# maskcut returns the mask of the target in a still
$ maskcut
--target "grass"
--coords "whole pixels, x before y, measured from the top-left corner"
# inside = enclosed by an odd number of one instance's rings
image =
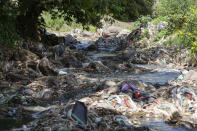
[[[59,18],[58,15],[55,17],[54,17],[48,12],[43,12],[41,16],[44,20],[46,29],[53,31],[64,32],[69,32],[73,29],[77,29],[76,28],[83,30],[89,31],[95,33],[97,28],[93,26],[90,25],[89,28],[89,30],[83,29],[83,28],[82,24],[74,22],[76,21],[74,19],[73,22],[69,22],[64,19],[64,16],[59,15]],[[137,26],[131,26],[126,23],[127,24],[123,23],[120,23],[116,22],[112,24],[114,25],[113,26],[119,27],[130,30],[131,32],[137,28]],[[59,12],[56,13],[59,14]]]
[[[66,21],[64,18],[64,16],[59,16],[59,18],[57,14],[57,17],[53,18],[53,16],[48,12],[43,12],[41,16],[44,20],[45,24],[44,26],[49,30],[61,32],[69,32],[73,29],[77,29],[75,28],[82,29],[83,31],[83,27],[82,24],[78,23],[74,22],[76,21],[70,22]],[[96,27],[92,26],[89,26],[89,30],[88,31],[92,32],[96,32]]]

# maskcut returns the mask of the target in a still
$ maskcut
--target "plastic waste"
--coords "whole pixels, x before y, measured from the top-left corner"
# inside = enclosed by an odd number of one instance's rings
[[[105,38],[110,38],[110,35],[106,35]]]
[[[68,73],[64,71],[59,71],[59,75],[67,75]]]
[[[192,94],[186,92],[186,94],[185,94],[187,99],[191,100],[192,98]]]
[[[63,44],[61,44],[57,47],[59,48],[56,48],[56,53],[58,56],[62,56],[65,51],[65,48]]]
[[[183,87],[176,87],[172,89],[172,95],[173,99],[177,102],[177,105],[178,103],[180,107],[186,110],[189,110],[193,105],[192,106],[193,99],[195,102],[196,96],[193,90],[190,88],[186,86],[181,86]]]
[[[157,29],[160,30],[164,27],[163,26],[161,23],[160,25],[158,25]]]
[[[135,91],[134,94],[134,98],[136,99],[140,99],[138,98],[142,97],[142,93],[138,91]]]
[[[132,92],[132,91],[136,90],[136,86],[135,85],[131,83],[128,84],[124,82],[121,84],[121,88],[122,92],[127,92],[128,91]]]
[[[83,103],[79,101],[77,101],[74,106],[72,111],[72,115],[71,115],[74,120],[78,121],[78,123],[84,126],[87,124],[87,108],[84,103]]]
[[[125,116],[116,116],[115,115],[114,120],[122,125],[129,127],[131,126],[131,124],[127,117]]]
[[[123,107],[131,108],[135,110],[136,110],[136,106],[134,102],[131,100],[130,96],[126,95],[112,95],[114,96],[111,96],[107,99],[109,100],[105,100],[107,101],[105,102],[116,109],[120,109],[118,108]]]
[[[135,84],[134,86],[134,84],[130,82],[129,84],[125,82],[124,81],[121,85],[121,91],[125,93],[128,92],[132,92],[133,94],[133,99],[135,99],[135,101],[140,102],[142,102],[142,104],[146,104],[149,103],[154,102],[154,101],[156,98],[150,95],[152,94],[145,92],[144,92],[138,89],[137,88]],[[125,102],[126,104],[126,101]]]
[[[81,42],[81,43],[74,45],[78,50],[80,50],[87,49],[91,44],[87,42]]]

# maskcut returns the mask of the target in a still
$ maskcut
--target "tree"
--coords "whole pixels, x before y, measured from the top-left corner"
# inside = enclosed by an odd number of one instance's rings
[[[33,0],[29,1],[23,0],[19,0],[19,14],[20,14],[17,19],[17,25],[21,35],[24,37],[27,36],[34,39],[39,40],[39,27],[42,23],[41,24],[38,18],[42,12],[43,11],[50,11],[53,15],[57,15],[53,11],[52,9],[56,8],[57,9],[65,14],[65,19],[68,21],[72,21],[72,18],[76,19],[76,21],[81,23],[84,25],[89,25],[91,24],[99,26],[99,21],[105,12],[104,11],[103,7],[99,6],[99,4],[104,5],[101,0]]]
[[[17,8],[17,13],[16,11],[17,17],[16,22],[18,32],[21,36],[25,38],[26,37],[32,38],[36,40],[40,40],[39,33],[40,24],[41,26],[43,23],[43,19],[39,20],[39,17],[43,11],[47,11],[51,12],[54,16],[57,15],[53,10],[55,8],[59,11],[63,13],[67,21],[71,21],[75,18],[76,22],[81,23],[86,27],[89,25],[101,26],[100,21],[100,20],[105,14],[109,14],[114,17],[118,19],[124,19],[125,17],[129,17],[128,19],[137,17],[141,14],[146,14],[147,10],[147,6],[149,10],[149,6],[145,3],[148,3],[145,1],[154,1],[152,0],[28,0],[17,0],[19,1],[13,0],[17,2],[15,8]],[[1,1],[5,1],[7,0],[3,0]]]

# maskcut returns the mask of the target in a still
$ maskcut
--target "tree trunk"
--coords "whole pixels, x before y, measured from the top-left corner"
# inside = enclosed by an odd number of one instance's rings
[[[37,4],[33,3],[35,4],[31,4],[31,6],[25,14],[22,14],[17,17],[17,28],[18,32],[21,36],[23,38],[27,38],[32,40],[39,41],[41,40],[39,29],[40,29],[40,24],[38,20],[38,18],[41,13],[40,8],[39,10]]]

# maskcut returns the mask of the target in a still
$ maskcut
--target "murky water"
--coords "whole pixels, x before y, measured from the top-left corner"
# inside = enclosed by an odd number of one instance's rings
[[[139,119],[136,115],[136,119],[135,117],[132,118],[139,120],[140,124],[141,123],[140,125],[150,127],[148,128],[152,131],[196,131],[197,129],[191,129],[181,126],[183,127],[179,127],[175,125],[172,125],[165,123],[163,118],[157,117],[158,118],[154,117],[140,118]],[[131,120],[133,119],[131,118],[130,118]]]
[[[5,130],[9,130],[13,128],[20,128],[21,126],[26,124],[32,120],[33,119],[18,119],[6,118],[4,119],[0,119],[0,129],[1,131]]]
[[[178,72],[174,72],[169,71],[165,72],[158,72],[149,74],[139,75],[138,74],[138,79],[144,82],[153,84],[154,85],[156,84],[161,85],[165,85],[170,81],[176,80],[176,78],[181,74]]]
[[[143,126],[144,125],[148,127],[153,131],[195,131],[195,129],[190,129],[183,127],[176,127],[175,125],[171,125],[167,124],[164,122],[144,122]]]

